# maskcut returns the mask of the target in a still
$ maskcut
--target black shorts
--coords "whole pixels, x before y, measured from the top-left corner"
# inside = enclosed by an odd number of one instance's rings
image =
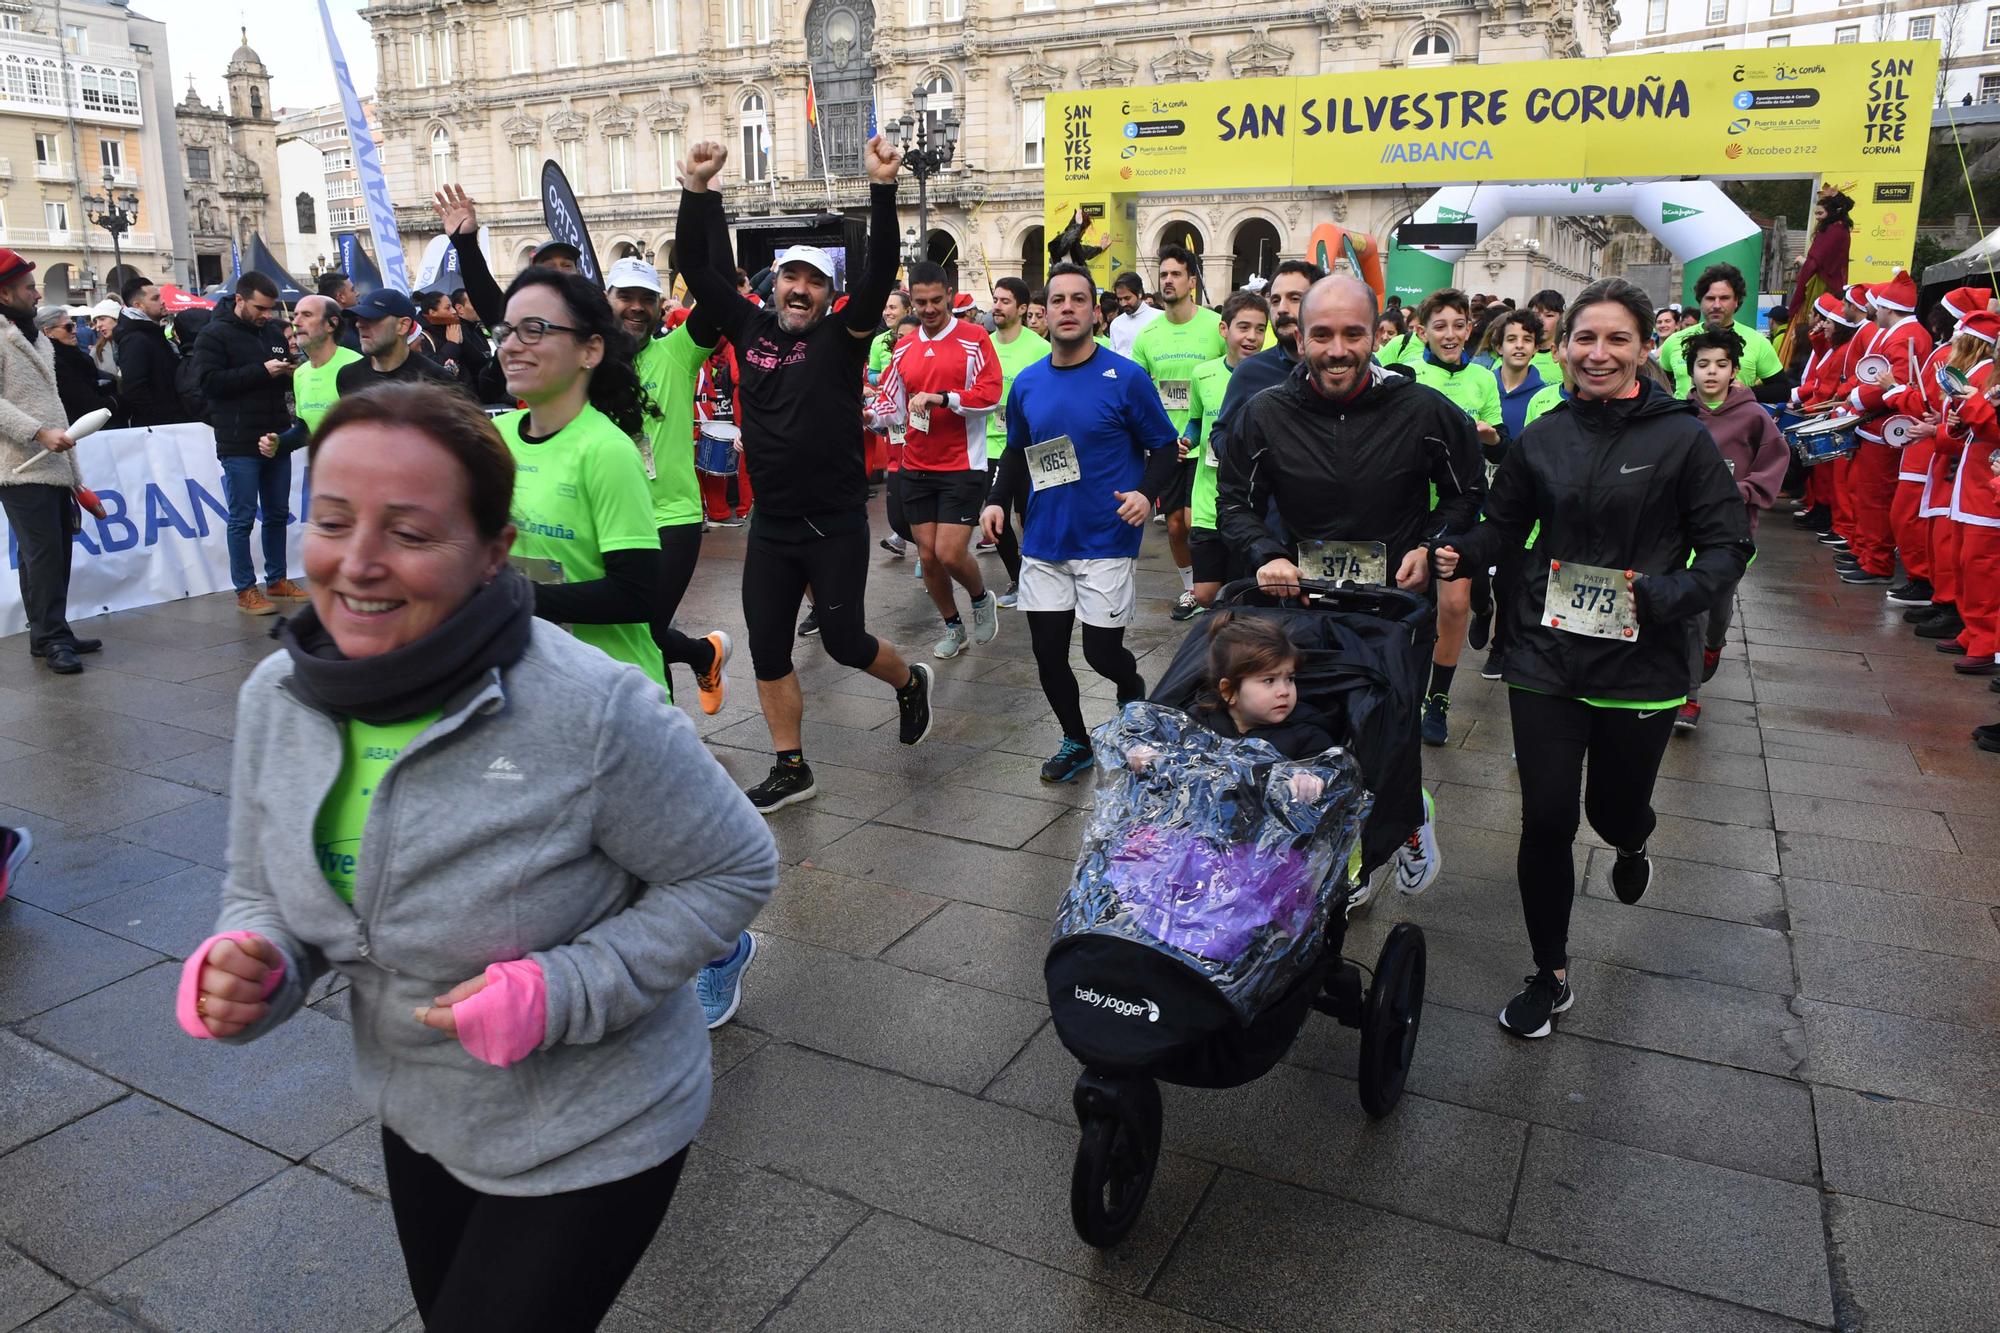
[[[1229,580],[1232,561],[1227,545],[1214,530],[1190,527],[1189,537],[1194,581],[1198,583],[1223,583]]]
[[[984,469],[973,471],[935,471],[906,469],[902,471],[902,507],[906,522],[912,527],[930,524],[947,524],[971,527],[976,525],[988,494],[988,472]]]
[[[1177,466],[1165,490],[1160,497],[1160,512],[1170,514],[1190,508],[1192,489],[1198,460],[1192,455]]]

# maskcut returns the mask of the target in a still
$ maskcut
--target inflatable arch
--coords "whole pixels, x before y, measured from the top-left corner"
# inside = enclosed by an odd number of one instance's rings
[[[1693,285],[1701,270],[1711,263],[1727,262],[1742,270],[1754,294],[1762,266],[1763,232],[1713,181],[1667,181],[1454,186],[1441,189],[1414,212],[1411,221],[1419,223],[1471,223],[1477,228],[1477,241],[1468,246],[1405,248],[1391,241],[1388,263],[1388,290],[1413,306],[1428,292],[1453,283],[1456,263],[1511,217],[1528,216],[1628,215],[1641,223],[1684,267],[1683,302],[1694,303]]]

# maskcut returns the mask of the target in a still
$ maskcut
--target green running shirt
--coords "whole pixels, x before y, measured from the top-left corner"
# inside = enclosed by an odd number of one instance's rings
[[[1193,317],[1183,324],[1174,324],[1167,315],[1151,320],[1137,333],[1130,358],[1146,370],[1158,387],[1163,405],[1180,437],[1185,439],[1191,412],[1184,406],[1177,408],[1172,404],[1183,401],[1196,367],[1226,353],[1219,313],[1198,306]]]
[[[317,433],[320,422],[339,397],[336,381],[338,373],[344,366],[361,359],[361,354],[349,348],[336,346],[333,355],[323,367],[313,367],[309,361],[296,367],[292,377],[295,415],[306,424],[309,431]]]
[[[1207,441],[1234,371],[1225,355],[1204,363],[1193,371],[1190,388],[1190,455],[1196,463],[1190,506],[1190,525],[1214,532],[1217,528],[1217,466],[1210,461]]]
[[[412,719],[378,726],[350,718],[343,725],[343,757],[340,772],[316,814],[314,825],[314,845],[321,872],[338,896],[352,904],[365,826],[374,795],[384,775],[412,740],[441,716],[441,710],[433,710]]]
[[[619,550],[658,550],[658,533],[652,522],[648,484],[636,445],[607,416],[587,403],[577,417],[550,439],[537,444],[524,442],[521,435],[529,414],[523,409],[494,420],[517,463],[513,508],[518,534],[511,553],[518,558],[559,563],[565,583],[593,582],[605,578],[604,552]],[[650,678],[667,689],[665,668],[648,623],[572,625],[573,635],[617,660],[638,666]]]
[[[1751,327],[1736,322],[1732,330],[1743,340],[1744,348],[1737,376],[1738,383],[1750,388],[1781,373],[1783,368],[1769,339]],[[1660,346],[1658,357],[1661,367],[1672,376],[1675,397],[1686,398],[1693,386],[1685,361],[1683,346],[1688,339],[1706,327],[1699,323],[1668,337]]]
[[[1454,372],[1424,355],[1412,365],[1417,382],[1439,391],[1475,421],[1501,428],[1504,424],[1498,382],[1493,372],[1485,366],[1470,362]]]
[[[1020,371],[1049,355],[1051,348],[1045,339],[1023,325],[1012,342],[1003,342],[996,333],[991,339],[1002,371],[1002,385],[999,408],[987,416],[986,425],[987,452],[990,461],[999,459],[1006,450],[1006,408],[1013,381]]]
[[[684,323],[664,337],[652,339],[635,360],[635,371],[662,415],[646,420],[654,471],[650,483],[653,526],[659,528],[700,522],[703,515],[700,487],[693,464],[694,400],[700,369],[714,349],[698,346]]]

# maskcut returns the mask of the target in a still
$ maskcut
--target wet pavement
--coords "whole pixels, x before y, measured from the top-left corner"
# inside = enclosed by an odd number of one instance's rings
[[[1408,1095],[1385,1121],[1370,1123],[1356,1101],[1354,1035],[1315,1015],[1285,1064],[1233,1092],[1167,1091],[1166,1155],[1142,1224],[1109,1255],[1076,1240],[1067,1214],[1075,1066],[1049,1031],[1039,965],[1091,792],[1041,785],[1035,770],[1055,744],[1020,618],[1005,612],[999,640],[939,667],[937,731],[915,752],[898,746],[889,692],[800,645],[819,798],[771,820],[786,864],[737,1021],[715,1035],[716,1097],[666,1225],[606,1327],[631,1330],[1760,1329],[1974,1330],[2000,1315],[2000,758],[1970,748],[1969,728],[2000,716],[2000,700],[1906,630],[1879,590],[1838,585],[1821,553],[1780,517],[1770,522],[1698,735],[1674,739],[1658,791],[1657,880],[1641,906],[1613,899],[1602,846],[1578,846],[1587,875],[1572,929],[1577,1004],[1551,1041],[1509,1040],[1492,1017],[1529,967],[1512,874],[1518,803],[1502,687],[1461,666],[1448,748],[1424,754],[1442,832],[1444,876],[1424,898],[1383,900],[1353,923],[1348,952],[1369,959],[1394,920],[1418,921],[1430,936],[1429,994]],[[179,959],[210,931],[222,869],[234,691],[271,643],[224,597],[79,622],[107,645],[80,679],[53,678],[15,637],[0,644],[0,820],[33,828],[37,850],[0,913],[0,1329],[416,1329],[384,1194],[377,1127],[347,1089],[346,999],[337,983],[265,1041],[235,1050],[187,1041],[170,1018]],[[729,707],[697,724],[730,772],[748,784],[769,764],[746,654],[732,669]],[[868,592],[873,628],[926,655],[938,627],[906,563],[879,557]],[[682,625],[739,629],[740,531],[712,531]],[[1183,633],[1165,617],[1176,580],[1152,528],[1133,643],[1155,677]],[[1112,709],[1102,682],[1086,688],[1093,723]]]

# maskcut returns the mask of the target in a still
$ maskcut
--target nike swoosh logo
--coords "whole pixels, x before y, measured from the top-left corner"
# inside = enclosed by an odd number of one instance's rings
[[[1649,464],[1637,467],[1633,467],[1629,465],[1621,465],[1620,471],[1621,475],[1629,475],[1641,471],[1646,470],[1654,466]]]
[[[1652,710],[1650,711],[1639,711],[1636,715],[1639,720],[1647,720],[1664,712],[1666,710]]]

